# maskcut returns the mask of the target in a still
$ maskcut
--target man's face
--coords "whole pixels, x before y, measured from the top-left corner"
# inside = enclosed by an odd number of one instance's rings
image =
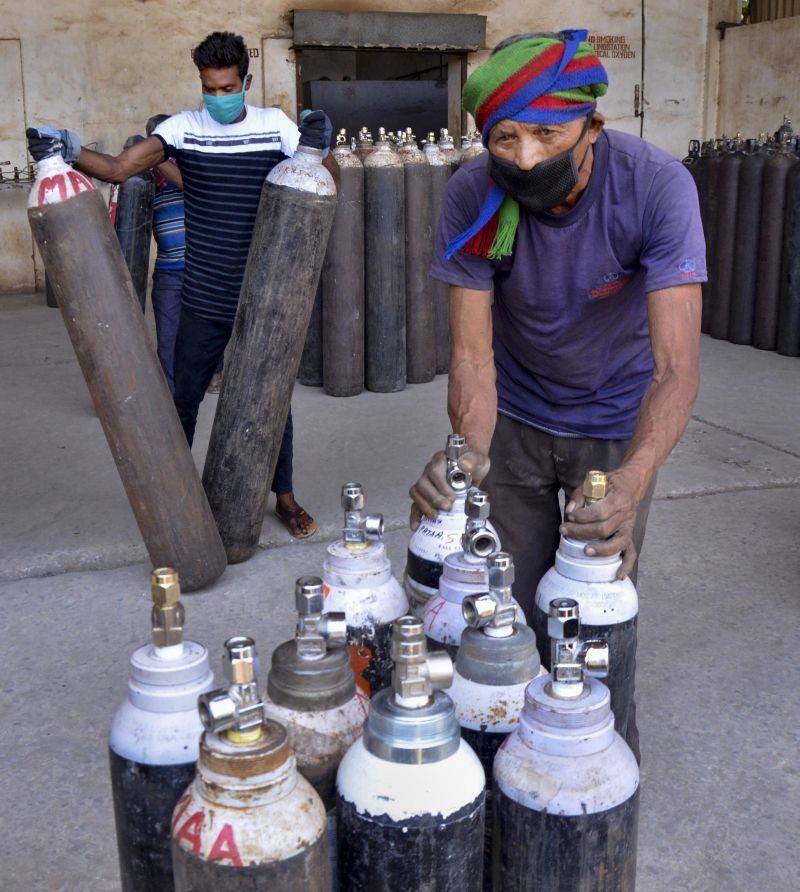
[[[488,144],[489,151],[498,158],[512,163],[523,170],[529,170],[542,161],[575,147],[575,161],[580,165],[590,145],[595,142],[603,126],[602,117],[596,113],[592,123],[579,144],[575,146],[585,122],[584,117],[562,124],[527,124],[505,119],[497,123],[490,132]]]
[[[202,87],[202,93],[212,95],[222,95],[241,92],[243,83],[236,64],[225,68],[206,68],[199,71]],[[248,74],[246,79],[248,91],[253,76]]]

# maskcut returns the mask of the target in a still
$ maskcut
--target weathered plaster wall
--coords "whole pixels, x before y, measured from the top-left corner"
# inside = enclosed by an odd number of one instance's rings
[[[280,106],[293,115],[295,91],[291,15],[287,8],[398,11],[397,3],[386,0],[218,0],[214,4],[188,0],[25,0],[0,0],[0,37],[20,40],[25,122],[56,123],[78,131],[86,143],[97,142],[100,150],[116,152],[130,133],[140,131],[151,113],[198,106],[200,99],[197,75],[190,58],[190,49],[211,30],[228,29],[242,33],[249,46],[261,52],[250,68],[254,75],[253,100]],[[554,0],[545,6],[506,0],[405,0],[403,12],[473,13],[487,16],[487,47],[514,32],[581,26],[610,39],[606,62],[612,89],[601,105],[611,125],[638,134],[642,120],[633,116],[633,86],[640,82],[642,49],[641,0],[570,0]],[[681,155],[688,139],[702,129],[708,26],[708,2],[646,0],[646,72],[644,136]],[[35,276],[30,247],[23,247],[23,277],[0,254],[0,292],[33,287]],[[28,246],[22,202],[0,193],[0,221],[5,237],[13,231]],[[12,90],[0,90],[0,106],[15,101]],[[478,64],[487,53],[475,53],[470,64]],[[0,131],[0,153],[6,148]]]

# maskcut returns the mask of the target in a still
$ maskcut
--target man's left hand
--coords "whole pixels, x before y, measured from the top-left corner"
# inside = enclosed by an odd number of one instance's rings
[[[578,487],[571,494],[565,508],[565,520],[559,528],[560,533],[571,538],[595,541],[584,549],[587,556],[609,556],[619,552],[623,552],[623,562],[617,573],[619,580],[627,577],[635,565],[637,554],[633,539],[637,510],[643,489],[639,477],[623,467],[608,473],[608,485],[606,498],[585,506],[582,488]]]

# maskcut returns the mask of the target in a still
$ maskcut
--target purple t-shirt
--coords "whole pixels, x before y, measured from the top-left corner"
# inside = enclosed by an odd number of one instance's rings
[[[449,242],[474,222],[489,188],[485,154],[469,162],[450,179],[442,208],[431,276],[450,284],[481,291],[494,290],[493,333],[499,412],[529,425],[556,434],[612,439],[630,439],[653,368],[645,294],[670,287],[706,281],[705,248],[695,185],[687,169],[668,153],[640,139],[620,132],[603,130],[595,144],[593,171],[587,188],[574,208],[562,216],[521,212],[513,255],[497,261],[461,253],[445,262],[444,251]]]

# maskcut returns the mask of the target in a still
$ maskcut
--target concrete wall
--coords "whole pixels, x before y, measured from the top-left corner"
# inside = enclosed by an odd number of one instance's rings
[[[211,30],[228,29],[242,33],[249,47],[260,52],[250,67],[255,76],[251,100],[283,107],[291,115],[295,110],[295,79],[290,6],[296,8],[393,12],[399,7],[390,0],[222,0],[214,4],[183,0],[27,0],[21,13],[21,0],[0,0],[0,48],[13,45],[0,65],[10,64],[21,90],[9,89],[4,75],[0,101],[0,162],[13,152],[24,152],[24,144],[9,142],[23,123],[57,123],[79,132],[85,143],[97,142],[99,150],[117,152],[128,134],[140,131],[150,114],[199,105],[199,82],[189,54],[192,46]],[[611,125],[639,134],[643,119],[634,116],[634,87],[642,81],[642,6],[645,11],[646,63],[644,102],[644,136],[681,156],[688,140],[702,129],[707,64],[706,51],[710,22],[707,1],[688,4],[679,0],[571,0],[556,0],[541,6],[513,0],[405,0],[403,12],[470,13],[487,15],[487,47],[514,32],[583,26],[601,39],[612,88],[601,106]],[[35,272],[21,191],[0,190],[0,221],[5,241],[13,235],[13,250],[0,253],[0,293],[33,288]],[[470,62],[477,65],[488,53],[475,53]]]
[[[716,135],[741,133],[746,137],[756,136],[761,132],[774,132],[781,123],[784,113],[788,115],[796,127],[800,124],[800,65],[797,60],[800,47],[800,15],[728,30],[720,48],[719,99],[719,113]]]

